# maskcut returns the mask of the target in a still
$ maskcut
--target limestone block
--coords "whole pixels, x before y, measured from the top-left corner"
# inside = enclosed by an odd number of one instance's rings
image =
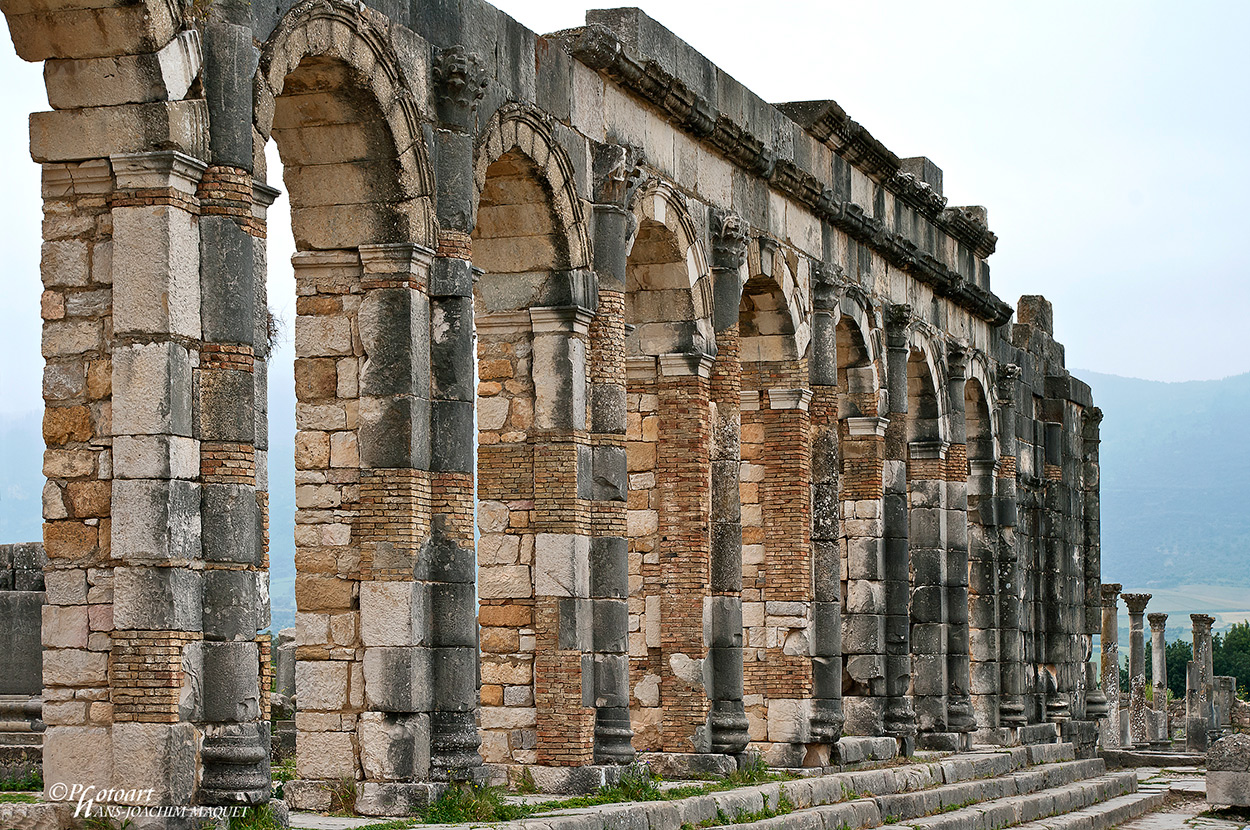
[[[490,431],[502,430],[506,423],[511,401],[508,397],[501,396],[478,398],[477,409],[478,424],[480,429]]]
[[[45,649],[43,653],[43,683],[44,687],[57,686],[102,686],[107,684],[108,654],[77,649]]]
[[[348,355],[354,354],[350,321],[345,316],[337,315],[312,316],[308,315],[299,315],[296,319],[294,338],[296,353],[301,357]]]
[[[200,439],[252,444],[255,437],[255,391],[253,373],[244,371],[200,369],[196,377],[198,433]],[[206,318],[205,329],[209,325]]]
[[[352,732],[325,731],[327,732],[301,732],[298,736],[297,743],[296,764],[299,775],[303,778],[329,780],[354,779],[356,775],[356,754]]]
[[[587,537],[568,534],[540,534],[535,539],[534,591],[537,596],[585,597],[589,595],[589,551],[590,543]]]
[[[191,438],[167,435],[119,435],[113,438],[113,474],[115,479],[178,479],[193,480],[200,476],[199,442]]]
[[[159,205],[117,208],[113,213],[114,237],[114,259],[119,265],[113,280],[113,310],[114,330],[120,334],[173,334],[198,340],[200,332],[199,240],[195,217],[183,209]]]
[[[112,517],[111,540],[114,557],[131,562],[181,560],[193,560],[201,557],[200,487],[192,482],[173,480],[132,479],[115,481],[112,490]]]
[[[169,434],[183,436],[192,436],[191,401],[191,371],[190,356],[185,348],[175,343],[163,342],[113,347],[112,402],[113,429],[115,435],[140,435]]]
[[[520,537],[512,535],[497,533],[484,533],[479,538],[477,551],[479,565],[514,565],[518,563],[520,554]]]
[[[202,581],[200,573],[187,568],[165,567],[119,567],[114,569],[114,624],[117,629],[146,631],[163,630],[200,631],[202,618]]]
[[[262,541],[262,522],[254,488],[246,484],[202,484],[203,496],[202,542],[204,559],[211,561],[232,562],[244,564],[259,564],[263,556]]]
[[[263,580],[263,574],[250,570],[210,570],[203,573],[203,623],[205,636],[215,639],[230,640],[241,639],[252,640],[260,626],[261,591],[259,583]]]
[[[299,660],[296,664],[296,693],[301,711],[322,711],[337,712],[346,708],[348,701],[350,663],[342,661],[313,661]]]
[[[45,797],[50,797],[47,789],[57,782],[73,782],[85,785],[94,784],[99,788],[108,788],[113,782],[113,755],[109,729],[105,727],[71,726],[50,726],[43,735],[43,775],[45,783]]]
[[[0,590],[0,618],[6,622],[0,630],[0,694],[38,695],[43,686],[40,661],[41,645],[41,608],[45,597],[41,592]],[[73,635],[72,629],[66,635]]]
[[[196,742],[195,727],[189,723],[174,724],[121,722],[112,726],[112,764],[115,787],[131,791],[151,788],[155,790],[151,803],[190,803],[194,789],[196,769]],[[119,798],[118,803],[145,804],[144,795],[130,802]]]
[[[151,102],[183,99],[199,72],[202,62],[200,37],[198,30],[189,30],[181,33],[156,53],[129,54],[73,60],[51,59],[44,63],[44,78],[50,105],[55,109],[63,109]]]
[[[360,584],[360,611],[361,639],[366,648],[390,646],[427,645],[431,621],[427,585],[415,582],[365,581]]]
[[[58,606],[53,605],[42,605],[42,645],[47,648],[67,648],[86,649],[89,630],[87,606],[83,605]]]
[[[258,682],[259,660],[256,642],[204,642],[202,646],[203,654],[203,669],[205,681],[203,691],[203,715],[205,720],[220,723],[249,723],[259,717],[260,694]]]
[[[363,669],[366,708],[374,711],[402,713],[429,712],[435,703],[434,684],[433,650],[422,647],[385,647],[381,648],[366,648]]]
[[[206,154],[207,114],[205,103],[202,99],[32,113],[30,120],[31,148],[32,158],[39,162],[74,161],[118,154],[144,152],[156,147],[175,150],[200,159]],[[130,8],[143,8],[141,3]]]
[[[44,573],[45,581],[46,599],[49,604],[58,605],[86,604],[87,600],[87,592],[86,571],[78,568],[64,570],[50,570]],[[7,615],[4,619],[15,619]]]
[[[479,571],[478,592],[481,599],[527,598],[534,595],[529,566],[519,565],[512,566],[482,566]]]

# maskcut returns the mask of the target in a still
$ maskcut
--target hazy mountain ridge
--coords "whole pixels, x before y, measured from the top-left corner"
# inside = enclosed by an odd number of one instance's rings
[[[1250,403],[1250,373],[1212,381],[1163,383],[1077,370],[1073,372],[1092,386],[1095,402],[1104,412],[1100,452],[1101,470],[1102,571],[1104,582],[1119,582],[1136,590],[1194,584],[1250,586],[1250,435],[1243,426]]]

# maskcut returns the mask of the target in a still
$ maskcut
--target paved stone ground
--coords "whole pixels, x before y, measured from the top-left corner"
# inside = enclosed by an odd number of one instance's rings
[[[1194,767],[1180,767],[1148,768],[1138,768],[1139,786],[1140,791],[1167,791],[1173,798],[1161,809],[1119,826],[1118,830],[1242,830],[1250,825],[1250,818],[1233,818],[1205,815],[1210,808],[1205,799],[1205,782],[1202,769]]]

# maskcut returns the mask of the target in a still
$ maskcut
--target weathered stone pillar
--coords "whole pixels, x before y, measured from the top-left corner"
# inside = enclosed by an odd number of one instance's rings
[[[894,304],[887,309],[886,322],[888,403],[889,421],[885,438],[885,460],[883,465],[885,621],[885,668],[886,688],[885,731],[899,740],[903,754],[910,754],[915,741],[917,715],[911,694],[912,669],[911,648],[911,564],[909,546],[909,473],[907,457],[906,428],[908,403],[907,366],[909,355],[908,328],[912,319],[911,306]]]
[[[1101,675],[1102,688],[1107,700],[1108,716],[1101,729],[1102,747],[1115,750],[1121,746],[1121,726],[1118,633],[1118,597],[1122,586],[1117,583],[1104,583],[1101,587],[1102,609],[1102,628],[1100,637]]]
[[[948,415],[950,427],[950,445],[947,449],[945,483],[946,566],[945,595],[946,599],[947,711],[948,729],[954,733],[970,736],[976,726],[970,694],[968,490],[969,467],[968,460],[965,392],[968,352],[962,344],[950,344],[948,348]],[[961,748],[971,748],[971,737],[960,740]]]
[[[1209,731],[1214,728],[1213,705],[1213,660],[1211,634],[1211,627],[1214,621],[1213,616],[1202,614],[1191,614],[1193,643],[1193,659],[1187,667],[1186,720],[1186,738],[1187,750],[1191,752],[1206,752],[1209,744]]]
[[[1123,593],[1122,597],[1126,603],[1129,613],[1129,672],[1130,692],[1129,715],[1130,737],[1134,746],[1141,747],[1149,741],[1146,718],[1144,659],[1144,633],[1143,616],[1151,594],[1145,593]]]
[[[711,398],[716,410],[712,431],[711,491],[712,515],[710,566],[712,606],[710,650],[711,677],[709,726],[712,752],[735,754],[744,751],[750,738],[743,700],[742,537],[740,484],[741,378],[738,314],[742,286],[741,271],[746,256],[747,226],[736,213],[714,213],[712,219],[712,265],[717,359],[712,369]]]
[[[842,656],[841,567],[838,540],[840,531],[838,482],[839,442],[838,369],[836,321],[837,302],[832,267],[813,264],[813,297],[812,342],[809,375],[812,392],[810,411],[811,445],[811,544],[813,590],[812,627],[812,694],[811,733],[814,742],[833,744],[840,738],[844,719],[842,708]]]
[[[637,223],[626,207],[640,177],[634,150],[617,145],[602,145],[595,155],[594,264],[598,282],[598,307],[589,332],[589,395],[594,507],[591,516],[590,591],[593,607],[596,712],[594,760],[599,763],[628,763],[633,757],[629,704],[628,627],[628,544],[626,536],[626,496],[628,488],[624,440],[626,427],[625,310],[626,263]]]
[[[995,388],[996,402],[998,409],[1001,456],[995,480],[996,490],[996,515],[999,531],[997,555],[998,570],[999,612],[1000,723],[1007,727],[1018,727],[1027,724],[1025,706],[1024,627],[1025,623],[1023,571],[1017,546],[1017,528],[1018,518],[1016,482],[1017,470],[1017,447],[1016,400],[1021,368],[1014,364],[999,365]]]
[[[1160,744],[1169,744],[1171,739],[1170,718],[1167,705],[1168,689],[1166,631],[1167,614],[1157,612],[1146,615],[1151,631],[1152,663],[1152,684],[1154,700],[1154,706],[1159,722],[1158,732],[1152,740]]]
[[[476,200],[473,171],[476,110],[487,80],[476,56],[455,45],[437,53],[433,68],[433,94],[439,124],[434,131],[436,200],[439,235],[429,279],[430,315],[441,323],[431,327],[430,351],[431,377],[429,411],[432,515],[429,577],[453,586],[475,580],[474,528],[475,364],[470,232],[474,227]],[[430,761],[432,778],[443,780],[472,777],[481,764],[475,713],[477,706],[477,644],[475,626],[471,640],[467,631],[449,631],[433,650],[433,704],[430,719]],[[472,604],[467,608],[446,609],[472,618]]]
[[[1083,484],[1082,496],[1084,523],[1084,622],[1083,629],[1085,637],[1085,719],[1098,720],[1107,716],[1107,699],[1099,683],[1099,671],[1091,659],[1093,637],[1101,633],[1100,479],[1099,449],[1100,445],[1100,425],[1103,415],[1098,407],[1087,407],[1082,410]]]

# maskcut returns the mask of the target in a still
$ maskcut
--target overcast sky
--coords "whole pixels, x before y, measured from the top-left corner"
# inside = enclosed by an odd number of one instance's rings
[[[1021,293],[1042,293],[1055,303],[1056,336],[1067,345],[1068,366],[1158,380],[1210,379],[1250,371],[1250,350],[1245,349],[1248,249],[1242,192],[1250,181],[1250,47],[1250,4],[1242,2],[931,2],[739,2],[683,0],[641,4],[648,12],[765,99],[774,102],[832,97],[899,156],[926,155],[942,168],[951,205],[984,204],[1000,243],[991,261],[993,290],[1012,304]],[[17,60],[5,27],[0,49],[0,193],[0,416],[39,408],[39,196],[37,167],[28,161],[26,114],[47,107],[39,67]],[[540,34],[580,24],[586,4],[561,0],[503,0],[499,6]],[[289,278],[274,284],[273,306],[289,310]],[[271,263],[282,268],[290,236],[272,240]]]

